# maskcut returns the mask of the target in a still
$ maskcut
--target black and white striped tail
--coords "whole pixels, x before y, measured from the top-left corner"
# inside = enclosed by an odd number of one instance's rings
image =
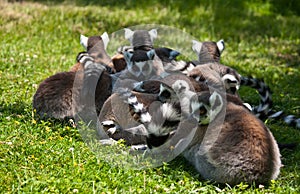
[[[126,103],[131,107],[133,108],[134,113],[138,114],[140,117],[140,121],[144,124],[148,123],[150,122],[152,117],[151,116],[149,112],[147,110],[142,103],[140,103],[135,95],[128,89],[123,89],[118,91],[118,92],[120,95],[120,96],[124,101]]]
[[[262,120],[264,120],[269,117],[268,116],[273,104],[272,100],[272,96],[270,88],[262,81],[259,80],[254,78],[245,77],[241,76],[241,85],[251,87],[255,89],[259,92],[260,98],[260,104],[257,106],[253,107],[252,111],[256,116]]]
[[[98,63],[94,62],[94,59],[88,55],[88,53],[81,52],[77,57],[78,62],[79,62],[83,65],[84,69],[84,76],[82,88],[80,95],[81,103],[86,107],[91,107],[95,106],[95,93],[99,78],[105,70],[104,66]]]
[[[161,105],[151,117],[150,113],[147,110],[142,103],[138,102],[137,98],[130,90],[124,89],[118,92],[123,99],[125,103],[129,104],[133,109],[135,113],[140,115],[140,122],[144,125],[146,129],[146,133],[141,132],[146,135],[147,144],[149,148],[157,147],[165,143],[171,134],[174,129],[178,126],[181,117],[179,111],[172,104],[166,103],[161,104]],[[132,129],[126,129],[129,131]]]
[[[258,106],[254,107],[252,111],[256,116],[262,120],[271,119],[281,119],[287,124],[294,127],[299,128],[300,128],[300,119],[293,115],[285,115],[283,111],[279,111],[275,112],[271,110],[272,104],[273,104],[271,94],[270,88],[262,81],[261,81],[254,78],[243,77],[242,75],[241,80],[241,85],[252,87],[258,91],[261,99],[260,98],[260,103]]]
[[[115,72],[114,71],[112,68],[105,64],[97,65],[92,66],[88,68],[86,66],[87,61],[89,61],[94,62],[94,58],[91,57],[88,53],[89,52],[82,51],[77,54],[76,61],[80,63],[84,66],[85,69],[93,69],[97,68],[102,70],[102,67],[105,67],[105,70],[109,73],[111,74]],[[95,64],[97,64],[96,62]],[[100,67],[97,67],[98,66]]]
[[[298,118],[294,115],[285,115],[283,111],[274,112],[276,113],[270,111],[268,117],[268,118],[273,119],[281,119],[287,124],[290,126],[298,128],[300,128],[300,118]]]

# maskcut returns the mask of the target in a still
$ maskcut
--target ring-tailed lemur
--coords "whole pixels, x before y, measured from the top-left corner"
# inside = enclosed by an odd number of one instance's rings
[[[80,109],[80,104],[75,104],[79,102],[77,98],[82,88],[82,83],[84,79],[85,75],[93,74],[92,66],[88,66],[88,71],[84,72],[84,64],[79,63],[74,67],[73,71],[65,72],[58,73],[49,77],[42,82],[39,86],[36,92],[33,97],[33,108],[36,112],[37,115],[41,118],[46,118],[65,119],[74,118],[74,109],[75,107]],[[99,112],[105,100],[107,99],[111,92],[111,86],[108,84],[97,84],[96,92],[97,94],[94,102],[96,106],[97,111]],[[105,46],[104,42],[108,42],[107,37],[104,32],[103,38],[99,36],[97,39],[96,50],[93,50],[92,55],[98,53],[98,58],[97,59],[101,61],[106,61],[107,57],[101,59],[99,56],[108,56],[105,52]],[[104,72],[98,81],[100,83],[111,83],[109,74],[104,71]],[[81,53],[78,58],[79,61],[80,56],[86,56]],[[75,80],[77,84],[73,84]],[[102,67],[102,65],[98,64]],[[72,96],[74,97],[72,100]]]
[[[258,91],[260,98],[260,102],[258,106],[252,106],[249,107],[256,116],[262,120],[280,118],[286,123],[293,126],[300,128],[300,119],[293,115],[289,115],[285,116],[282,111],[276,112],[272,111],[272,102],[271,91],[269,87],[262,81],[254,78],[242,76],[232,70],[227,69],[223,66],[215,65],[213,66],[217,66],[211,69],[217,69],[217,71],[223,69],[222,81],[224,82],[227,90],[232,90],[232,92],[239,89],[239,86],[247,86],[255,89]],[[221,54],[225,48],[225,44],[223,40],[218,41],[217,43],[213,42],[205,42],[201,43],[197,41],[193,40],[193,44],[192,49],[197,53],[198,57],[198,61],[191,62],[193,65],[190,64],[188,71],[186,73],[188,72],[198,79],[204,80],[203,72],[197,78],[197,73],[193,72],[194,66],[198,67],[209,62],[219,63]],[[224,75],[225,69],[230,72]],[[209,80],[210,79],[208,74],[207,76]]]
[[[146,51],[146,52],[152,49],[154,49],[156,54],[160,59],[161,60],[163,65],[164,71],[171,72],[177,71],[183,68],[186,64],[184,61],[175,61],[176,57],[181,54],[179,52],[165,47],[158,48],[154,48],[153,43],[154,39],[158,38],[157,37],[157,30],[153,29],[149,31],[143,30],[137,30],[133,31],[127,28],[125,28],[125,38],[129,41],[131,46],[129,47],[121,47],[118,52],[131,51],[131,52],[140,51]]]
[[[223,121],[220,109],[212,107],[219,107],[220,101],[225,100],[220,94],[205,92],[200,94],[197,102],[193,102],[194,106],[198,103],[200,108],[204,103],[206,112],[213,108],[210,115],[216,115],[214,119],[211,119],[209,125],[202,124],[201,116],[198,130],[194,138],[189,147],[183,153],[184,157],[194,165],[197,170],[204,178],[221,183],[226,183],[232,185],[238,184],[242,182],[261,184],[267,183],[271,180],[276,179],[279,174],[281,163],[278,146],[270,130],[256,117],[251,113],[245,107],[241,106],[242,102],[238,104],[239,98],[226,93],[226,106],[224,103],[225,116]],[[214,129],[219,128],[218,131]],[[206,107],[210,107],[208,110]]]
[[[155,80],[147,80],[150,82],[154,82],[159,88],[152,92],[150,91],[145,91],[144,86],[140,86],[144,89],[143,93],[127,90],[129,89],[124,89],[117,94],[112,95],[105,103],[99,117],[100,121],[106,129],[107,132],[110,133],[112,138],[117,139],[116,136],[125,135],[121,130],[137,134],[145,134],[145,128],[150,132],[147,141],[149,147],[155,147],[164,143],[163,139],[168,137],[168,133],[176,128],[183,116],[188,118],[189,114],[189,101],[194,92],[193,84],[198,84],[196,83],[192,83],[189,78],[182,74],[177,75],[171,75],[159,81]],[[157,128],[159,128],[166,133],[166,136],[162,139],[150,131]],[[114,107],[122,107],[125,105],[131,107],[133,114],[125,108],[119,108],[115,111],[113,111]],[[167,89],[171,93],[168,97],[168,99],[163,95],[167,93]],[[174,111],[168,111],[173,108],[179,110],[175,115]],[[145,125],[139,128],[137,122],[141,122]],[[120,96],[125,100],[122,101],[118,100]],[[200,87],[195,89],[201,91]],[[169,102],[171,98],[173,103]],[[168,101],[166,105],[163,104]],[[149,121],[145,122],[147,118]],[[158,106],[160,108],[154,108]],[[166,118],[163,121],[162,118]],[[173,114],[168,114],[170,112]]]

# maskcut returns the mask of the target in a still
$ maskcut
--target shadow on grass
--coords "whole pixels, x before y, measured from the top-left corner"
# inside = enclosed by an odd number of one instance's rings
[[[3,102],[0,102],[0,113],[4,115],[21,115],[28,114],[28,109],[31,109],[31,105],[27,104],[23,102],[16,102],[12,104],[7,104]]]
[[[104,6],[128,8],[143,8],[155,5],[158,6],[175,8],[176,7],[181,10],[189,10],[199,5],[199,2],[193,1],[188,2],[184,1],[166,0],[154,0],[150,2],[148,1],[143,1],[127,0],[123,1],[115,0],[88,0],[90,1],[82,0],[75,0],[74,3],[79,6],[95,5],[100,6]],[[201,2],[202,5],[206,5],[214,3],[221,7],[225,4],[231,4],[230,7],[234,7],[242,11],[245,7],[245,2],[250,2],[259,4],[262,3],[266,3],[270,4],[272,11],[276,12],[283,15],[289,15],[291,14],[300,15],[300,1],[296,0],[292,0],[288,1],[284,0],[271,0],[267,1],[263,0],[250,1],[252,0],[245,1],[233,0],[224,2],[220,0],[212,0],[214,1]],[[35,2],[50,4],[59,4],[64,3],[69,1],[51,0],[53,1],[47,0],[31,0]]]
[[[155,8],[159,10],[167,9],[170,14],[168,14],[158,21],[154,15],[153,23],[161,23],[172,22],[172,25],[186,27],[192,34],[203,25],[218,35],[227,39],[232,39],[236,41],[244,40],[249,41],[257,39],[257,36],[264,37],[284,37],[287,39],[290,37],[297,37],[300,32],[296,27],[300,25],[299,20],[292,20],[288,18],[291,16],[300,15],[300,1],[292,0],[287,3],[285,0],[272,0],[268,1],[260,0],[249,0],[245,1],[233,0],[224,2],[220,0],[204,1],[200,3],[195,1],[188,2],[184,1],[164,0],[155,0],[150,2],[146,1],[139,1],[129,0],[120,2],[116,0],[96,0],[86,1],[82,0],[70,1],[63,1],[63,2],[56,0],[52,1],[46,0],[32,0],[32,1],[49,5],[66,4],[70,3],[79,6],[84,6],[91,5],[112,8],[113,12],[117,12],[118,9],[127,10],[148,10],[152,8]],[[173,13],[180,16],[174,23],[168,17],[172,17]],[[102,16],[99,16],[88,22],[97,24]],[[210,12],[209,14],[201,14],[201,9]],[[119,20],[128,17],[125,15],[120,15]],[[285,15],[288,17],[283,17],[280,15]],[[96,6],[94,10],[98,10]]]

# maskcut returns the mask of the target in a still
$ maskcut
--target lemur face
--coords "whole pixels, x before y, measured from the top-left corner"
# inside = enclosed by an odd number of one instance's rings
[[[129,52],[125,52],[124,55],[125,59],[127,63],[127,68],[129,73],[133,76],[139,80],[140,80],[148,78],[150,77],[153,70],[153,59],[155,54],[155,50],[151,50],[147,52],[143,51],[139,52],[137,51],[133,53]]]
[[[222,97],[219,93],[214,91],[212,94],[209,91],[205,92],[198,93],[198,97],[197,99],[192,101],[191,104],[191,111],[192,115],[194,118],[199,120],[199,125],[207,125],[217,117],[217,116],[221,111],[224,106],[223,98]]]
[[[162,102],[163,103],[164,103],[171,100],[172,99],[176,99],[178,98],[174,90],[166,85],[164,84],[160,84],[160,88],[158,96],[158,100]]]

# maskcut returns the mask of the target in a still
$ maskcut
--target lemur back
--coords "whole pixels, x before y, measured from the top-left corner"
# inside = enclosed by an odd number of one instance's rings
[[[41,118],[52,118],[59,119],[74,118],[74,108],[80,109],[80,103],[76,99],[82,89],[82,85],[85,81],[84,77],[88,74],[93,73],[92,69],[85,71],[84,65],[82,62],[78,62],[72,69],[71,71],[58,73],[48,78],[41,83],[36,92],[33,98],[33,107],[36,111],[36,114]],[[99,112],[106,98],[110,95],[111,91],[111,86],[108,84],[105,85],[101,84],[97,84],[96,93],[100,95],[96,95],[95,103],[97,111]],[[104,48],[100,47],[105,45],[102,41],[102,37],[99,36],[96,38],[97,42],[93,41],[93,44],[96,44],[97,50],[93,50],[92,55],[99,53],[99,54],[94,56],[107,56],[102,59],[98,58],[96,59],[103,62],[108,60],[107,55]],[[100,77],[98,77],[98,83],[110,83],[110,76],[104,71],[96,75],[104,74]],[[84,56],[84,53],[79,53],[79,56]],[[78,84],[74,84],[75,79]],[[92,48],[90,44],[89,51]],[[73,95],[74,99],[71,99]]]

